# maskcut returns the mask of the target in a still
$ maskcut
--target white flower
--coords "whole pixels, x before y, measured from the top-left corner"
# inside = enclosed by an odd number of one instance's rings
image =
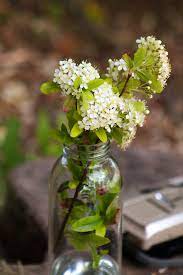
[[[119,96],[114,93],[111,85],[106,82],[100,86],[95,90],[93,91],[94,95],[94,99],[93,100],[89,102],[89,107],[86,111],[82,106],[81,109],[83,119],[82,120],[78,122],[80,127],[85,129],[86,130],[95,130],[100,128],[104,128],[109,132],[111,131],[111,127],[112,129],[116,124],[120,122],[119,111]]]
[[[120,106],[121,115],[122,119],[118,125],[122,130],[122,138],[120,146],[124,149],[129,145],[134,138],[136,133],[137,129],[138,126],[142,127],[144,123],[146,115],[150,112],[149,111],[146,106],[144,101],[132,99],[124,99],[120,98],[121,101],[123,101],[121,105]]]
[[[130,144],[135,137],[137,129],[136,127],[133,127],[129,129],[128,128],[123,130],[122,139],[121,144],[119,144],[122,149],[126,149]]]
[[[165,86],[168,78],[169,78],[171,70],[170,61],[169,63],[168,53],[166,50],[164,45],[162,45],[162,41],[161,40],[157,40],[156,38],[152,36],[148,36],[147,38],[141,37],[141,38],[136,40],[138,47],[145,47],[147,50],[147,54],[152,56],[155,62],[155,66],[153,68],[157,75],[158,75],[158,79],[161,83],[163,87]]]
[[[88,88],[87,83],[90,81],[100,77],[98,72],[91,64],[84,61],[78,65],[71,59],[67,59],[69,60],[64,60],[59,62],[59,66],[60,67],[55,70],[54,77],[53,81],[59,84],[62,91],[64,95],[68,95],[71,94],[77,98],[79,98],[82,90],[83,88],[86,89]],[[74,82],[78,77],[81,79],[81,83],[78,89],[74,88]]]
[[[146,114],[149,112],[146,106],[144,101],[140,100],[130,99],[125,99],[125,107],[123,111],[124,113],[125,111],[128,115],[129,124],[136,126],[140,126],[141,127],[143,126]]]
[[[124,59],[122,58],[118,60],[116,59],[114,60],[110,59],[108,60],[109,66],[107,68],[107,72],[108,70],[107,76],[112,78],[114,81],[118,82],[120,79],[122,75],[121,76],[122,72],[128,71],[127,70],[127,65]]]
[[[89,106],[86,111],[85,107],[81,107],[81,113],[82,119],[78,123],[81,129],[89,130],[93,131],[103,127],[107,132],[111,132],[112,127],[119,127],[124,131],[121,146],[125,147],[135,135],[136,130],[137,126],[142,127],[145,117],[148,112],[147,108],[144,101],[132,99],[125,99],[114,93],[111,85],[106,82],[92,92],[95,94],[93,100],[89,102]]]

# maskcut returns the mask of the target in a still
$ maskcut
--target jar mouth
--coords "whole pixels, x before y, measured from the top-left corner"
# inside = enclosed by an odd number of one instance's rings
[[[69,146],[64,146],[64,152],[68,154],[73,158],[78,159],[80,155],[81,156],[84,157],[88,159],[103,158],[108,155],[108,154],[110,150],[110,141],[105,142],[107,143],[102,143],[102,142],[95,144],[91,144],[87,145],[83,144],[74,144],[68,147]]]

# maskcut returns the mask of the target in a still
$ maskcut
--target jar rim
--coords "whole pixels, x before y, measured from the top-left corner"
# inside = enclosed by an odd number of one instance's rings
[[[67,148],[73,148],[71,147],[77,146],[79,148],[86,148],[84,147],[89,148],[95,147],[98,148],[104,147],[110,145],[110,141],[108,139],[108,141],[104,143],[105,142],[101,142],[94,144],[77,144],[75,143],[69,146],[67,145],[63,146]]]
[[[65,153],[71,154],[73,157],[77,158],[79,153],[83,155],[84,155],[90,159],[98,158],[102,158],[106,156],[109,152],[110,148],[110,141],[108,141],[105,143],[101,142],[96,144],[73,144],[70,146],[64,146],[64,149]]]

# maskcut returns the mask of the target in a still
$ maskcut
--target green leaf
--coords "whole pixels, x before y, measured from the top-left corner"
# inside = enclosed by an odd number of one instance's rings
[[[141,47],[139,48],[138,49],[134,55],[134,65],[135,67],[139,67],[145,60],[147,50],[146,52],[146,48],[142,47]]]
[[[126,63],[128,68],[131,69],[133,66],[133,62],[131,58],[128,54],[125,54],[122,56]]]
[[[64,106],[63,104],[64,108],[67,108],[69,111],[74,105],[75,107],[76,101],[70,94],[69,96],[67,96],[64,102]]]
[[[128,92],[138,89],[140,85],[141,84],[139,80],[132,78],[130,78],[127,84],[127,87],[126,88]]]
[[[74,125],[77,121],[74,117],[75,110],[73,107],[69,112],[67,112],[66,116],[67,118],[68,124],[70,131],[72,129]]]
[[[90,101],[94,99],[94,97],[92,93],[93,92],[88,91],[84,91],[82,94],[83,97],[88,101]]]
[[[74,88],[77,89],[78,89],[81,84],[82,84],[82,80],[81,77],[77,77],[74,82]]]
[[[93,96],[92,92],[91,92],[87,90],[86,92],[85,90],[82,94],[82,100],[83,106],[85,109],[86,110],[87,110],[89,106],[89,102],[93,100],[94,97]]]
[[[81,115],[77,112],[77,111],[76,109],[73,113],[73,118],[77,121],[82,119]]]
[[[63,124],[62,123],[61,128],[60,132],[58,129],[52,129],[50,133],[50,136],[54,137],[53,138],[58,140],[59,141],[63,144],[69,145],[73,143],[73,141],[68,132],[67,127]]]
[[[156,62],[155,61],[152,55],[148,55],[147,57],[146,55],[145,64],[147,66],[154,66],[152,65]]]
[[[145,109],[145,103],[142,101],[134,101],[133,104],[134,107],[137,112],[143,112]]]
[[[71,131],[70,136],[74,138],[79,136],[83,131],[84,130],[80,128],[78,124],[78,123],[79,122],[75,123]]]
[[[89,248],[89,240],[88,236],[86,236],[82,234],[77,232],[72,231],[68,233],[68,239],[72,246],[79,251],[87,251]]]
[[[88,89],[86,90],[91,91],[97,89],[98,87],[102,85],[105,81],[106,80],[100,79],[95,79],[87,83],[88,87]]]
[[[106,132],[103,128],[99,128],[101,129],[95,131],[95,132],[97,136],[101,141],[105,143],[106,141],[107,143],[107,138],[108,140]]]
[[[79,219],[79,220],[72,224],[72,230],[76,231],[77,232],[89,232],[95,230],[101,223],[102,225],[102,220],[100,216],[98,215],[93,215],[95,216],[90,216]]]
[[[72,174],[74,180],[80,180],[83,170],[83,167],[79,165],[73,160],[70,158],[68,160],[68,167]]]
[[[73,232],[69,232],[68,237],[70,242],[77,250],[81,251],[85,251],[89,249],[90,249],[91,245],[97,248],[104,245],[106,245],[111,242],[110,241],[109,239],[104,237],[98,236],[96,234],[92,233],[88,234],[84,234],[72,231]]]
[[[112,78],[105,78],[105,80],[103,81],[107,82],[107,83],[112,85],[112,81],[113,83]]]
[[[77,180],[72,180],[74,181],[70,181],[69,184],[69,188],[72,189],[76,189],[76,188],[79,183],[79,181]]]
[[[59,84],[56,83],[51,81],[49,81],[44,83],[40,86],[40,88],[41,92],[45,94],[50,94],[55,93],[59,91],[60,91],[60,87]]]
[[[152,79],[151,77],[152,84],[150,85],[152,90],[153,90],[157,93],[161,93],[163,91],[163,87],[161,83],[161,82],[156,79]]]
[[[111,242],[110,241],[108,238],[99,236],[94,234],[91,234],[89,240],[95,247],[99,247],[107,244]]]
[[[91,209],[86,206],[85,204],[80,204],[82,205],[75,205],[71,212],[70,216],[70,220],[69,223],[72,224],[79,219],[83,218],[85,216],[90,214],[91,213]]]
[[[90,131],[88,133],[88,137],[90,144],[96,144],[98,138],[94,132]]]
[[[119,198],[117,195],[108,207],[106,211],[106,218],[108,222],[112,222],[114,219],[116,215],[118,208]]]
[[[111,134],[113,139],[119,144],[121,144],[122,140],[122,132],[120,128],[115,127],[115,128],[112,129]]]
[[[139,77],[141,81],[145,82],[149,82],[147,81],[150,80],[149,72],[145,70],[142,70],[138,71],[137,69],[136,73],[138,77]]]
[[[95,232],[97,236],[99,236],[104,237],[106,233],[106,226],[103,224],[102,224],[97,227]]]
[[[97,195],[97,208],[102,216],[104,216],[106,213],[106,211],[109,206],[114,199],[116,195],[116,194],[111,193],[107,193],[103,195]]]
[[[109,250],[103,249],[104,250],[100,250],[100,254],[101,256],[109,254]]]
[[[119,90],[117,86],[113,86],[113,88],[112,88],[114,93],[119,94]]]
[[[126,82],[126,80],[121,81],[118,85],[118,90],[121,91],[122,91]]]
[[[60,201],[65,200],[69,197],[67,190],[62,191],[64,192],[59,193]]]

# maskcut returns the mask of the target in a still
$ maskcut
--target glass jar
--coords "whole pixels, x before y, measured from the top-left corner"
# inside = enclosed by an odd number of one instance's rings
[[[110,155],[110,142],[106,143],[101,143],[94,145],[73,145],[70,147],[64,147],[62,155],[57,161],[54,166],[51,175],[49,187],[49,247],[50,275],[87,275],[91,274],[102,275],[121,275],[121,253],[122,249],[121,238],[121,223],[122,207],[121,190],[122,182],[120,172],[117,163]]]

